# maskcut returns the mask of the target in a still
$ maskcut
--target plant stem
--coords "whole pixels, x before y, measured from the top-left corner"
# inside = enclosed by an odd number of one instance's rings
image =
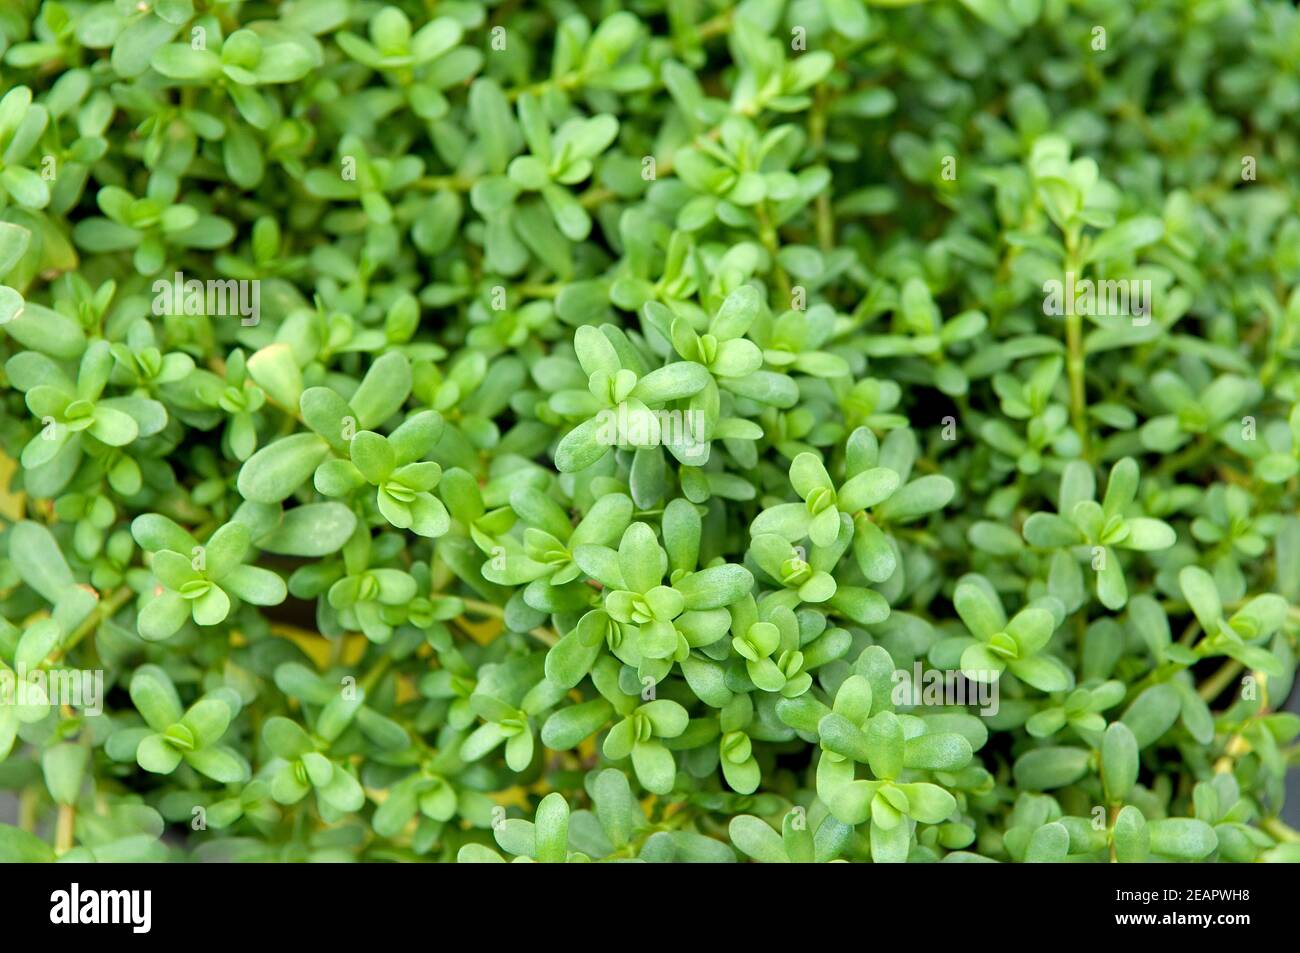
[[[53,654],[52,661],[56,661],[62,658],[90,633],[95,630],[102,621],[115,613],[134,594],[129,587],[123,586],[102,599],[100,603],[70,634],[62,648]]]
[[[1160,464],[1157,470],[1158,475],[1168,475],[1186,472],[1190,468],[1214,448],[1215,443],[1207,441],[1203,441],[1198,438],[1178,453],[1168,457]]]
[[[391,666],[393,660],[391,655],[384,655],[362,678],[359,683],[359,687],[366,693],[381,679]]]
[[[1290,843],[1300,843],[1300,833],[1288,825],[1279,818],[1274,817],[1261,820],[1261,827],[1280,841]]]
[[[414,181],[411,186],[412,188],[429,191],[438,191],[447,190],[461,192],[469,192],[473,185],[474,181],[455,175],[434,175],[432,176],[424,176]]]
[[[1090,433],[1086,415],[1087,403],[1085,371],[1085,348],[1083,338],[1082,315],[1077,312],[1074,300],[1066,301],[1065,309],[1067,356],[1067,371],[1069,383],[1071,422],[1080,439],[1082,453],[1085,460],[1090,459]],[[1067,251],[1065,263],[1065,273],[1067,284],[1072,284],[1069,277],[1072,273],[1078,278],[1078,236],[1072,230],[1065,234]]]
[[[1082,334],[1082,319],[1080,315],[1071,313],[1066,315],[1067,349],[1067,365],[1070,390],[1071,416],[1074,427],[1080,438],[1084,457],[1089,457],[1089,430],[1086,419],[1085,358]]]
[[[537,82],[521,87],[513,88],[506,91],[507,100],[515,103],[522,95],[529,94],[536,95],[547,91],[553,88],[565,91],[573,89],[581,85],[584,76],[579,72],[573,72]]]
[[[477,614],[500,618],[504,618],[504,608],[491,603],[479,600],[464,598],[462,601],[466,609]]]
[[[559,640],[559,636],[550,628],[540,626],[533,629],[528,633],[549,646],[554,646]]]
[[[18,825],[20,829],[29,833],[34,832],[37,818],[37,793],[35,787],[24,788],[19,800],[19,806]]]
[[[1109,812],[1109,830],[1110,834],[1109,859],[1110,863],[1117,863],[1118,861],[1116,844],[1114,838],[1114,829],[1121,809],[1121,805],[1112,805]]]
[[[829,252],[834,248],[835,229],[834,216],[831,204],[829,189],[823,189],[815,200],[816,230],[819,247],[824,252]],[[827,98],[826,89],[819,85],[809,120],[809,133],[811,146],[815,154],[821,158],[825,148],[827,121]]]
[[[1244,666],[1238,660],[1228,660],[1211,676],[1199,686],[1198,693],[1202,700],[1209,702],[1218,696],[1224,689],[1240,672]]]
[[[504,619],[504,608],[484,601],[472,599],[461,599],[467,611],[497,618]],[[530,630],[529,634],[548,645],[555,645],[559,640],[559,636],[553,629],[542,626]]]
[[[789,307],[791,288],[789,279],[777,258],[780,248],[779,240],[776,229],[772,223],[769,215],[766,201],[761,201],[754,207],[760,230],[761,241],[772,258],[773,275],[782,301],[782,308]]]
[[[696,30],[697,37],[702,40],[727,33],[731,28],[735,8],[727,10],[700,24]]]
[[[61,855],[72,849],[74,842],[76,808],[70,805],[60,805],[57,817],[55,839],[55,850],[57,854]]]

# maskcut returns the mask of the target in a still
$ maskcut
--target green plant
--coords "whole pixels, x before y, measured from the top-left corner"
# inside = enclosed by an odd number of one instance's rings
[[[15,0],[0,10],[0,789],[20,799],[19,823],[0,825],[0,860],[855,862],[1300,861],[1300,834],[1283,820],[1285,780],[1300,751],[1300,718],[1289,712],[1300,633],[1300,219],[1294,178],[1297,9],[1279,0],[1180,3],[840,0],[559,3],[296,0],[229,3]]]

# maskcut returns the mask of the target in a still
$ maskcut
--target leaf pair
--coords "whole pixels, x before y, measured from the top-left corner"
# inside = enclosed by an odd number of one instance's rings
[[[205,776],[224,784],[246,781],[250,774],[248,763],[234,748],[218,743],[241,708],[237,692],[224,688],[209,693],[184,710],[173,682],[162,668],[146,664],[136,669],[130,684],[130,698],[147,724],[148,729],[123,729],[114,736],[114,746],[123,745],[116,751],[120,755],[127,747],[134,748],[134,758],[142,768],[153,773],[170,774],[183,762]]]
[[[138,622],[140,637],[153,641],[169,638],[191,619],[199,626],[214,626],[224,621],[232,609],[232,596],[254,605],[277,605],[287,597],[287,589],[282,579],[272,571],[242,563],[251,546],[251,531],[242,523],[232,522],[220,527],[203,546],[174,524],[148,515],[137,518],[131,530],[142,547],[153,552],[151,570],[163,588],[142,604]]]

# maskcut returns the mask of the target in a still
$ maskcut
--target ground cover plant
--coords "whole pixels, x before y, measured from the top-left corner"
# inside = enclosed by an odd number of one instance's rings
[[[0,860],[871,862],[1300,861],[1300,836],[1281,817],[1300,721],[1287,711],[1300,632],[1300,139],[1300,12],[1286,2],[1235,0],[589,0],[374,2],[363,0],[15,0],[0,12],[0,781],[14,805],[0,836]]]

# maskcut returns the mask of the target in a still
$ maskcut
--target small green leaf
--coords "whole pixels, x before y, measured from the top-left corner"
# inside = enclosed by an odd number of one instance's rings
[[[240,493],[247,499],[262,503],[276,503],[286,499],[307,481],[315,469],[328,454],[329,446],[323,439],[313,434],[299,433],[281,439],[261,449],[248,460],[239,471],[238,486]]]

